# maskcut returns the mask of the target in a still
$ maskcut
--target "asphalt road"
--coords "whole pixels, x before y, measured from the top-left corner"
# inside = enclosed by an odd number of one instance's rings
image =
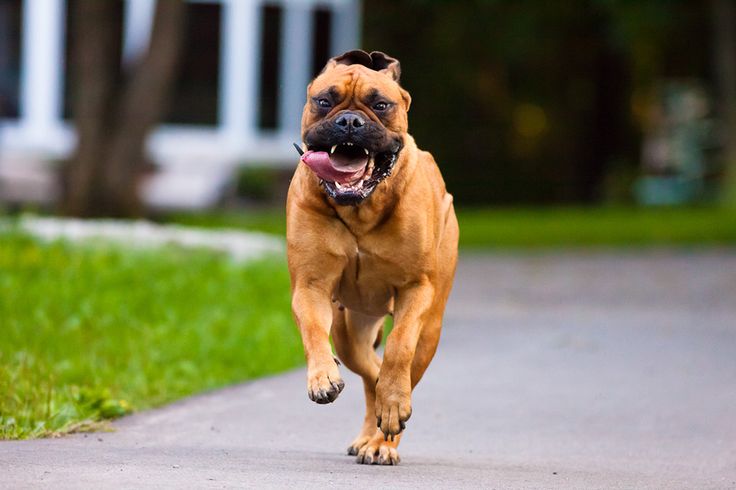
[[[398,467],[359,466],[344,452],[362,421],[362,390],[359,380],[344,371],[347,386],[335,404],[320,407],[307,400],[303,370],[188,399],[164,408],[128,417],[116,423],[116,432],[73,436],[60,439],[0,443],[0,488],[188,488],[277,487],[306,488],[342,487],[361,488],[637,488],[675,489],[736,488],[736,250],[715,250],[702,252],[556,253],[462,257],[438,355],[414,394],[413,413],[400,447],[402,462]]]

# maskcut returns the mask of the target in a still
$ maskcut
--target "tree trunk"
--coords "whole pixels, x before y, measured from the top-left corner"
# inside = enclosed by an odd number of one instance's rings
[[[137,189],[144,166],[146,138],[149,133],[164,115],[176,73],[184,36],[186,4],[180,0],[158,0],[156,12],[148,54],[136,69],[121,96],[121,103],[115,132],[110,143],[108,162],[108,168],[105,174],[105,183],[111,192],[112,200],[128,214],[140,214],[142,208]]]
[[[119,69],[114,36],[114,2],[95,0],[77,0],[76,19],[79,62],[76,71],[78,93],[74,109],[78,135],[78,147],[67,173],[64,212],[78,216],[139,216],[143,210],[138,190],[145,164],[145,144],[149,133],[163,116],[166,109],[171,86],[174,81],[183,43],[186,5],[182,0],[158,0],[148,51],[133,69],[124,85],[117,87],[115,75]]]
[[[733,0],[712,0],[712,11],[714,27],[714,42],[715,68],[719,93],[717,105],[721,114],[724,137],[724,144],[723,157],[725,165],[725,172],[723,190],[723,197],[727,205],[736,207],[736,10]]]
[[[117,58],[115,54],[114,3],[105,1],[79,0],[70,14],[76,29],[73,47],[76,55],[75,62],[71,69],[76,85],[73,109],[78,139],[76,151],[66,172],[64,211],[68,214],[82,216],[92,214],[100,192],[99,181],[103,167],[105,148],[111,127],[110,114],[115,93],[115,80],[114,75],[117,71]]]

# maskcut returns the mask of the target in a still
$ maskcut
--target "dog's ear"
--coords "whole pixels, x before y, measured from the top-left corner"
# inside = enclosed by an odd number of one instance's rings
[[[368,53],[362,50],[353,50],[328,60],[323,72],[338,65],[352,65],[357,64],[362,65],[377,71],[385,73],[391,77],[394,81],[398,82],[400,77],[400,66],[399,61],[381,52],[375,51]]]
[[[388,74],[394,81],[399,82],[401,72],[400,65],[398,60],[385,54],[384,52],[374,51],[369,54],[372,61],[372,67],[374,70]]]
[[[338,65],[350,65],[359,64],[373,69],[373,62],[370,54],[362,50],[353,50],[332,58],[328,61],[323,71],[323,72]]]

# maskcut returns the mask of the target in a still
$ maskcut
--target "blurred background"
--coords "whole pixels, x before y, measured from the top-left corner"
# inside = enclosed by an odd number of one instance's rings
[[[299,140],[299,123],[306,85],[330,56],[358,47],[388,52],[402,61],[402,84],[414,95],[409,124],[420,146],[434,153],[459,206],[639,205],[728,204],[736,193],[736,53],[734,3],[729,0],[581,0],[562,3],[494,1],[410,1],[304,0],[300,1],[2,0],[0,6],[0,198],[8,210],[34,208],[78,216],[150,216],[171,211],[280,207],[297,158],[290,143]]]

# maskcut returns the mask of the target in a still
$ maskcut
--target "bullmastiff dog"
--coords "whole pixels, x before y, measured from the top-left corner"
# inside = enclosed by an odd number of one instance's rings
[[[357,463],[392,465],[399,463],[397,447],[412,410],[411,394],[433,358],[439,341],[444,309],[451,289],[457,261],[458,227],[451,197],[431,153],[419,149],[408,132],[409,93],[399,85],[400,62],[380,52],[351,51],[329,60],[322,72],[310,83],[302,118],[301,159],[290,185],[287,201],[287,249],[292,291],[292,311],[303,341],[307,365],[307,389],[309,398],[320,405],[333,402],[345,386],[339,371],[339,361],[363,379],[366,411],[363,427],[348,448],[348,454],[357,456]],[[382,341],[385,315],[393,315],[393,329],[387,337],[383,359],[375,352]],[[335,359],[331,348],[330,335],[337,355]]]

